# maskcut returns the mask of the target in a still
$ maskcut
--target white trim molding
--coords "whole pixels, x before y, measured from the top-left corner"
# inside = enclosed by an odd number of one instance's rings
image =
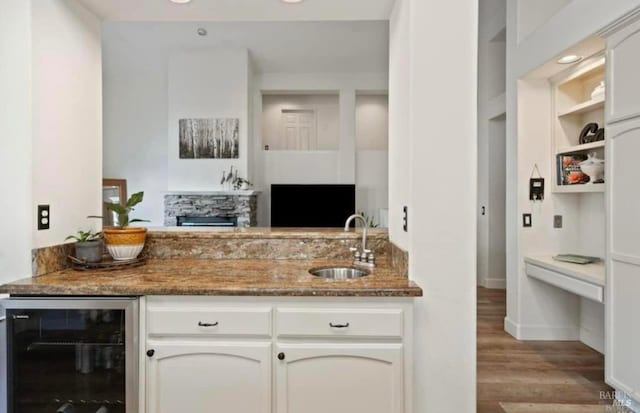
[[[505,331],[518,340],[530,340],[553,341],[580,341],[580,328],[576,326],[553,326],[531,325],[524,325],[515,323],[507,317],[505,317]]]

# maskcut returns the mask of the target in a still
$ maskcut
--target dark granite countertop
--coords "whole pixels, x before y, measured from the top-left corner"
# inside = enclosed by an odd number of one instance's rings
[[[308,269],[325,266],[350,265],[346,261],[328,260],[222,259],[218,260],[184,258],[180,259],[154,259],[139,267],[109,271],[79,271],[67,269],[36,277],[20,280],[0,286],[0,293],[19,295],[49,295],[54,296],[77,295],[110,296],[179,295],[246,296],[290,296],[415,297],[422,296],[421,288],[383,262],[367,276],[357,279],[343,281],[322,279],[309,274]]]

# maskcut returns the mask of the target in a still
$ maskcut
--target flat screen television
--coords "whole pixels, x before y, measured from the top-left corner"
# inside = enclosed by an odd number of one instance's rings
[[[355,185],[326,184],[310,185],[275,184],[271,185],[271,227],[343,227],[348,217],[355,213]]]

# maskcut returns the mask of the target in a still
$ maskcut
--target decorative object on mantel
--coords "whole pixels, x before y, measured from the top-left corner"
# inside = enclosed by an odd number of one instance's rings
[[[601,81],[594,89],[591,94],[591,99],[596,100],[594,99],[599,99],[604,97],[606,90],[605,81]]]
[[[557,261],[570,263],[584,265],[600,261],[600,258],[596,257],[585,256],[576,254],[558,254],[552,258]]]
[[[589,184],[602,183],[604,182],[604,171],[605,169],[604,160],[597,158],[596,152],[593,152],[588,155],[588,159],[580,163],[580,168],[583,173],[589,176]]]
[[[117,214],[117,226],[103,229],[107,250],[114,260],[119,261],[131,260],[137,258],[144,246],[146,238],[147,229],[143,227],[130,227],[130,223],[143,222],[149,222],[141,219],[130,219],[129,215],[139,203],[143,201],[144,192],[137,192],[130,197],[124,206],[114,203],[108,204],[107,209]],[[94,218],[103,218],[98,216]]]
[[[605,132],[603,128],[599,128],[599,125],[596,123],[588,123],[582,130],[579,136],[579,144],[585,144],[605,140]]]
[[[222,118],[220,119],[179,119],[179,159],[239,159],[239,119],[235,118]]]
[[[65,241],[72,239],[76,241],[74,245],[75,249],[75,257],[78,259],[88,263],[93,263],[100,262],[102,259],[103,244],[101,231],[97,233],[91,230],[85,231],[79,230],[77,234],[66,237]]]
[[[102,255],[99,262],[90,262],[71,256],[68,257],[72,264],[72,268],[79,271],[98,270],[107,271],[140,266],[146,263],[146,258],[142,257],[138,257],[133,259],[124,261],[124,260],[119,261],[115,260],[109,255]]]
[[[249,190],[253,184],[246,179],[238,176],[238,170],[234,170],[232,165],[229,172],[223,171],[222,174],[222,178],[220,183],[225,189],[238,191],[239,190]]]

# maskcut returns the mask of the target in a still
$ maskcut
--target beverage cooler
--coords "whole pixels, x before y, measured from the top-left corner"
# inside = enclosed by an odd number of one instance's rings
[[[1,373],[6,379],[6,388],[0,389],[0,397],[6,390],[6,409],[0,405],[0,412],[21,413],[136,413],[138,406],[138,301],[134,298],[103,299],[99,298],[12,298],[0,302],[5,318],[0,325],[1,330],[0,361]]]

